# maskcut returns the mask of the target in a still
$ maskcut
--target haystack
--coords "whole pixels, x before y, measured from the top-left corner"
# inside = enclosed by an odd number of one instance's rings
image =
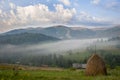
[[[106,69],[105,64],[102,58],[96,54],[93,54],[89,59],[87,63],[85,73],[87,76],[91,76],[102,75],[107,75],[107,73]]]

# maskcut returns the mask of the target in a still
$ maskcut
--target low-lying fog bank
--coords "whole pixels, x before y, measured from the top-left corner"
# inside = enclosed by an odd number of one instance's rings
[[[72,50],[77,50],[81,51],[86,49],[86,48],[90,46],[94,46],[96,43],[96,46],[100,47],[113,45],[118,44],[114,42],[110,43],[112,42],[107,42],[107,38],[104,38],[100,39],[102,38],[98,38],[96,39],[89,39],[73,40],[65,40],[56,42],[48,43],[41,44],[27,45],[7,45],[3,46],[3,44],[0,48],[0,53],[21,53],[28,54],[28,53],[35,54],[43,54],[48,53],[46,54],[51,53],[60,53]]]

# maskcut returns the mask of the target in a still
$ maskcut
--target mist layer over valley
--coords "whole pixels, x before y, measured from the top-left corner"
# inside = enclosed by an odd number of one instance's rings
[[[30,45],[31,44],[27,45],[9,45],[11,44],[7,45],[2,45],[0,48],[0,53],[14,53],[18,54],[16,53],[22,54],[20,53],[29,54],[44,54],[57,53],[62,54],[68,51],[83,51],[87,48],[91,46],[95,47],[93,46],[97,45],[97,47],[98,47],[102,46],[101,47],[113,45],[117,44],[115,43],[111,43],[105,42],[107,43],[98,42],[102,40],[103,41],[107,41],[107,38],[101,38],[103,39],[99,38],[94,38],[96,39],[81,39],[67,40],[63,40],[55,42],[50,42],[34,44]]]

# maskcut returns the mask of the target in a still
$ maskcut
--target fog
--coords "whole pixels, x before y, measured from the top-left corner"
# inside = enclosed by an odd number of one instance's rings
[[[32,54],[44,54],[55,53],[59,53],[63,54],[61,53],[68,51],[73,51],[77,50],[82,51],[86,49],[88,47],[96,45],[97,47],[102,48],[106,46],[114,45],[117,44],[113,42],[111,43],[105,42],[107,39],[108,38],[103,38],[102,41],[104,41],[104,43],[102,43],[100,38],[95,38],[97,39],[84,39],[78,40],[80,39],[76,40],[65,40],[54,42],[48,43],[36,44],[32,45],[34,44],[30,45],[9,45],[1,46],[0,49],[0,53],[17,53]]]

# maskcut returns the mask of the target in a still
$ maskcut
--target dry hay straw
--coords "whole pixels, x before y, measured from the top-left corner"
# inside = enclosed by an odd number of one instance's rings
[[[93,54],[89,59],[87,63],[85,73],[87,76],[91,76],[102,75],[107,75],[107,73],[106,69],[105,64],[102,58],[96,54]]]

